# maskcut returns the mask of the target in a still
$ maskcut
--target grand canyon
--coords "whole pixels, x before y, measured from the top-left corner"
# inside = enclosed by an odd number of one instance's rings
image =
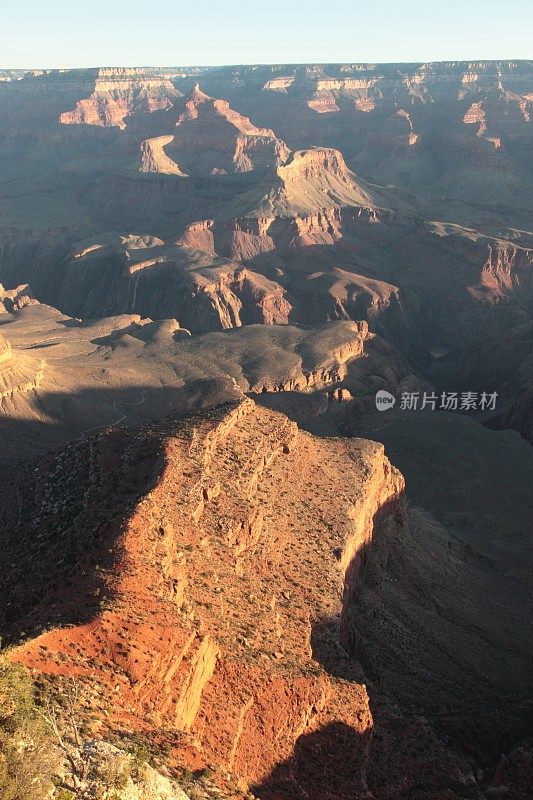
[[[533,61],[30,70],[0,69],[0,709],[0,796],[5,800],[247,800],[529,800],[533,795],[531,571],[533,512]]]

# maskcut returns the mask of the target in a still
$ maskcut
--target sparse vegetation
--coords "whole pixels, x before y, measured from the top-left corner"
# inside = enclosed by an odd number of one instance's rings
[[[80,699],[80,689],[78,683],[74,680],[70,680],[62,687],[62,691],[55,694],[46,696],[43,700],[42,706],[38,708],[37,712],[45,724],[56,745],[69,765],[72,787],[75,788],[80,785],[86,775],[86,760],[83,750],[83,744],[80,733],[79,703]]]
[[[0,800],[94,800],[97,796],[109,800],[121,800],[125,797],[144,797],[145,782],[158,775],[149,766],[151,754],[148,744],[140,737],[132,737],[126,749],[120,749],[109,743],[83,738],[80,712],[81,688],[76,681],[70,680],[52,689],[37,689],[30,674],[24,667],[11,663],[4,653],[0,653]]]
[[[42,800],[52,785],[51,780],[54,764],[52,743],[46,726],[39,712],[35,699],[35,689],[30,675],[23,667],[10,663],[0,651],[0,797],[4,800]]]

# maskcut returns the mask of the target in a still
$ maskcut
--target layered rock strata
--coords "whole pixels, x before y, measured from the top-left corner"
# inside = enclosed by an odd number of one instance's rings
[[[36,507],[26,509],[16,527],[20,535],[29,524],[15,572],[1,577],[10,590],[7,617],[21,604],[28,616],[16,622],[49,629],[15,650],[12,656],[34,670],[57,678],[73,676],[81,683],[106,728],[119,726],[134,730],[179,732],[178,758],[191,765],[210,763],[239,776],[244,784],[266,782],[275,764],[290,758],[298,738],[340,724],[351,730],[358,746],[346,756],[354,791],[362,791],[372,720],[364,682],[333,677],[316,661],[313,632],[321,620],[339,617],[345,574],[372,540],[374,526],[388,519],[401,526],[402,477],[388,462],[380,445],[358,440],[319,440],[301,432],[284,416],[245,402],[139,434],[116,433],[73,446],[52,461],[40,463],[32,478]],[[40,589],[39,554],[46,550],[57,582],[47,575],[44,599]],[[13,524],[17,511],[13,502],[3,509],[3,525]],[[339,471],[350,478],[330,502]],[[121,474],[119,495],[107,492],[117,472]],[[322,797],[333,796],[322,780]],[[82,481],[87,488],[82,495],[76,490]]]

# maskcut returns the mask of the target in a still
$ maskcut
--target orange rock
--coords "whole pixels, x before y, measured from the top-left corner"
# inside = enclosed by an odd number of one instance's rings
[[[361,780],[372,717],[365,686],[333,677],[320,664],[323,654],[312,645],[314,627],[325,618],[338,618],[344,574],[361,548],[371,543],[373,520],[381,508],[400,503],[404,479],[388,464],[381,445],[357,440],[320,440],[301,432],[285,417],[246,401],[184,422],[169,422],[137,441],[135,432],[112,434],[119,447],[117,465],[127,458],[133,472],[143,452],[149,456],[146,478],[134,503],[123,508],[119,534],[102,531],[100,547],[113,551],[112,561],[98,572],[106,605],[83,624],[52,628],[14,650],[12,657],[36,671],[53,676],[76,676],[93,695],[102,717],[107,710],[107,726],[157,733],[160,728],[182,734],[180,757],[184,764],[200,754],[204,761],[238,774],[245,783],[264,781],[277,763],[290,757],[297,739],[339,719],[360,735],[360,748],[351,755]],[[98,549],[86,554],[69,579],[77,586],[75,596],[58,595],[32,609],[33,619],[52,618],[68,605],[87,606],[89,586],[94,585],[95,563],[106,564]],[[105,436],[83,446],[103,451],[111,444]],[[344,488],[332,498],[330,484],[342,472]],[[205,486],[218,488],[205,499]],[[282,600],[273,612],[276,597]]]

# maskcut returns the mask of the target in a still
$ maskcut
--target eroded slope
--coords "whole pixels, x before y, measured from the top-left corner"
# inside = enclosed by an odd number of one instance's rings
[[[345,769],[345,792],[348,778],[363,791],[365,763],[372,720],[364,684],[330,676],[313,657],[313,629],[320,619],[338,616],[345,570],[372,538],[374,525],[401,524],[402,477],[389,464],[380,446],[363,441],[317,440],[299,431],[287,418],[246,402],[137,435],[117,432],[71,448],[51,462],[43,462],[31,476],[35,507],[19,507],[16,492],[3,502],[3,564],[10,560],[15,547],[22,570],[1,574],[8,597],[7,626],[11,632],[40,625],[50,629],[15,650],[14,657],[41,673],[77,677],[104,727],[121,727],[180,735],[175,758],[193,765],[209,762],[238,775],[245,782],[266,782],[273,766],[290,757],[297,738],[332,724],[348,726],[360,740]],[[330,498],[340,469],[351,478],[331,506]],[[42,554],[48,554],[56,580],[43,573]],[[326,798],[330,789],[324,783],[316,791]],[[121,473],[118,492],[108,491]]]

